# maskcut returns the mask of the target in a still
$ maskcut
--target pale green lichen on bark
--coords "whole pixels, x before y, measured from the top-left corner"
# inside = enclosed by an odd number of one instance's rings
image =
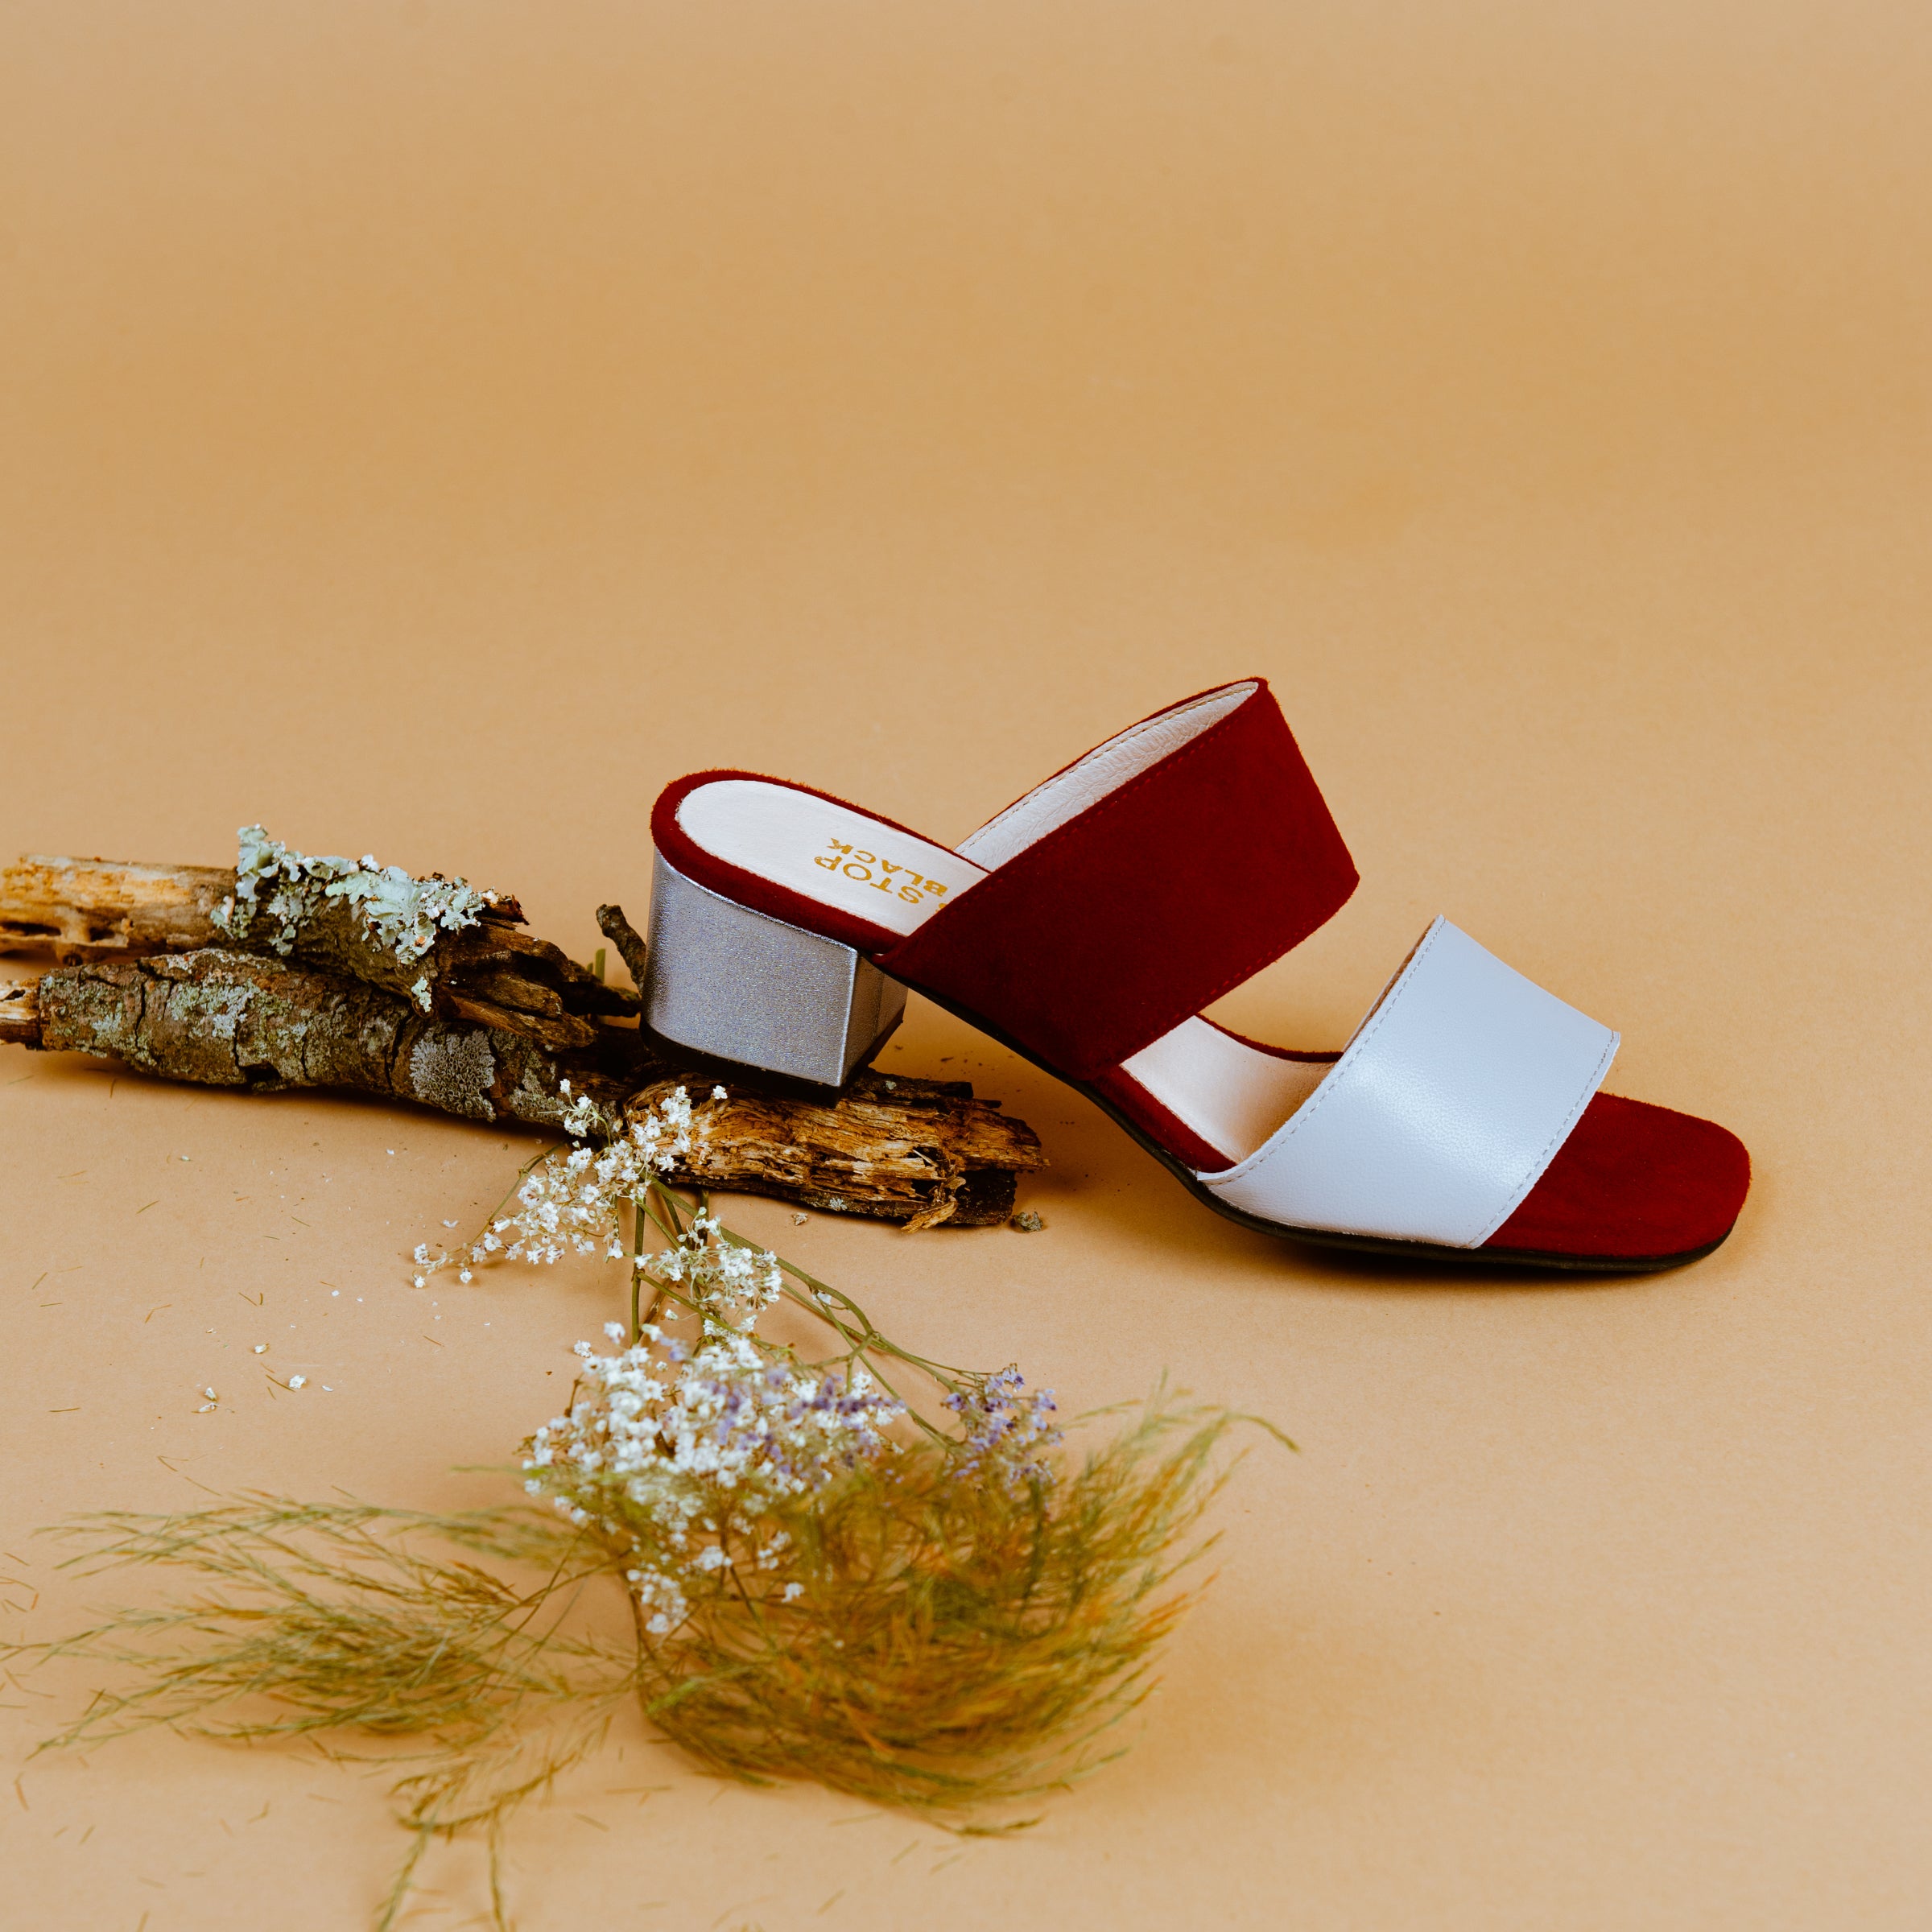
[[[358,861],[293,852],[257,824],[240,828],[235,892],[213,914],[217,928],[241,944],[286,958],[298,953],[406,995],[421,1011],[429,1011],[438,939],[477,924],[498,895],[470,887],[462,878],[415,877],[398,866],[382,866],[369,854]]]
[[[408,1055],[409,1086],[415,1097],[447,1113],[487,1119],[493,1117],[489,1096],[497,1068],[487,1034],[480,1030],[466,1034],[428,1034],[417,1039]]]
[[[47,1048],[112,1055],[148,1071],[214,1084],[266,1088],[335,1084],[383,1092],[411,1010],[391,994],[247,953],[209,947],[194,953],[61,969],[41,981],[42,1043]]]

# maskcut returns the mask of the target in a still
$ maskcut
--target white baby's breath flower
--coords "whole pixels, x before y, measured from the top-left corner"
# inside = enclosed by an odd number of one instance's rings
[[[589,1341],[576,1343],[577,1383],[569,1409],[538,1430],[525,1447],[525,1486],[580,1525],[597,1522],[625,1544],[629,1575],[647,1633],[664,1637],[685,1621],[693,1588],[727,1575],[774,1569],[790,1540],[769,1519],[775,1505],[814,1492],[842,1472],[893,1450],[888,1430],[906,1412],[860,1365],[847,1374],[805,1365],[754,1334],[758,1315],[780,1292],[782,1277],[775,1257],[732,1242],[713,1216],[696,1215],[682,1241],[649,1258],[646,1269],[700,1316],[701,1339],[688,1346],[652,1321],[629,1348],[620,1323],[605,1326],[613,1353],[601,1356]]]
[[[570,1253],[620,1257],[625,1254],[624,1208],[643,1199],[654,1181],[692,1154],[703,1143],[704,1129],[683,1086],[626,1121],[607,1117],[590,1096],[576,1092],[565,1080],[559,1091],[568,1103],[561,1123],[578,1145],[546,1157],[520,1184],[514,1212],[496,1217],[477,1241],[431,1260],[427,1244],[415,1250],[415,1286],[423,1286],[429,1275],[452,1265],[467,1282],[475,1265],[494,1257],[552,1265]]]
[[[291,1389],[299,1390],[306,1385],[307,1377],[299,1373],[289,1377],[287,1385]]]

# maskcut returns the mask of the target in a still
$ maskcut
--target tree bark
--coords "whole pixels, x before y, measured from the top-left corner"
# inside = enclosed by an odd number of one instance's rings
[[[555,1129],[568,1107],[564,1083],[617,1117],[650,1106],[683,1084],[705,1130],[699,1147],[670,1178],[696,1186],[774,1195],[822,1210],[898,1220],[910,1228],[995,1224],[1012,1213],[1018,1174],[1046,1164],[1037,1138],[1026,1124],[973,1097],[970,1086],[861,1071],[839,1097],[803,1100],[663,1058],[634,1030],[601,1024],[590,1046],[552,1051],[527,1033],[418,1010],[406,997],[343,975],[224,947],[59,967],[0,1006],[0,1042],[109,1057],[162,1077],[268,1092],[293,1088],[341,1088],[417,1103],[479,1122],[514,1120]]]
[[[349,977],[405,997],[419,976],[429,981],[429,1012],[525,1036],[552,1053],[591,1048],[598,1039],[597,1018],[636,1013],[636,997],[604,982],[556,947],[523,931],[522,910],[506,896],[467,928],[439,935],[431,952],[405,966],[371,939],[346,901],[326,901],[299,927],[289,956],[299,964]],[[217,915],[236,892],[234,869],[28,855],[0,872],[0,954],[51,948],[61,963],[144,957],[213,947],[279,957],[273,921],[262,920],[239,939],[221,930]]]

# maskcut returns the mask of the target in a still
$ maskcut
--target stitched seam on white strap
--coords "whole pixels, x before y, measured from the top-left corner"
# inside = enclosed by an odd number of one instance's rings
[[[1534,1162],[1500,1213],[1476,1236],[1461,1245],[1470,1249],[1480,1249],[1509,1219],[1542,1175],[1555,1154],[1574,1129],[1591,1100],[1600,1085],[1620,1041],[1620,1033],[1612,1032],[1608,1043],[1586,1082],[1581,1093],[1560,1127]]]
[[[1356,1037],[1343,1058],[1353,1063],[1344,1070],[1340,1064],[1290,1119],[1268,1146],[1259,1151],[1253,1166],[1246,1167],[1241,1178],[1261,1171],[1286,1146],[1302,1125],[1313,1117],[1325,1098],[1355,1073],[1374,1034],[1410,989],[1422,963],[1445,924],[1439,922],[1417,948],[1401,975],[1401,983],[1387,996],[1365,1030]],[[1214,1178],[1224,1184],[1237,1170],[1230,1170]]]

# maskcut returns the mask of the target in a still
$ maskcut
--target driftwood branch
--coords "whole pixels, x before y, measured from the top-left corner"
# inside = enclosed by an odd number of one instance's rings
[[[958,1084],[861,1072],[836,1100],[776,1092],[667,1057],[625,1019],[637,1001],[513,924],[488,920],[456,934],[427,1013],[403,993],[335,968],[209,943],[222,874],[206,869],[117,866],[101,861],[27,860],[0,874],[0,935],[49,925],[39,943],[83,955],[0,997],[0,1042],[114,1058],[159,1077],[258,1090],[336,1087],[427,1105],[459,1117],[556,1127],[568,1108],[564,1082],[615,1116],[650,1106],[681,1084],[693,1095],[705,1130],[700,1149],[673,1178],[696,1185],[774,1195],[822,1209],[895,1220],[912,1227],[992,1224],[1012,1213],[1018,1174],[1046,1164],[1032,1129]],[[615,906],[599,908],[599,923],[636,976],[643,968],[642,942]]]
[[[605,903],[597,909],[597,921],[600,930],[615,947],[625,968],[641,991],[645,986],[645,970],[647,955],[645,941],[628,921],[620,906]]]
[[[51,949],[62,963],[101,958],[131,958],[207,946],[217,938],[213,914],[235,889],[233,869],[130,864],[98,859],[27,856],[0,870],[0,954]]]
[[[261,921],[238,935],[223,930],[222,912],[235,901],[235,870],[28,855],[0,872],[0,953],[51,949],[61,964],[144,957],[217,947],[283,956],[407,997],[415,980],[427,981],[428,1010],[526,1037],[554,1052],[594,1045],[598,1018],[636,1013],[635,996],[605,984],[554,945],[526,933],[517,902],[502,896],[463,930],[439,934],[430,952],[404,965],[371,937],[346,900],[323,901],[287,947],[277,945],[275,925]]]

